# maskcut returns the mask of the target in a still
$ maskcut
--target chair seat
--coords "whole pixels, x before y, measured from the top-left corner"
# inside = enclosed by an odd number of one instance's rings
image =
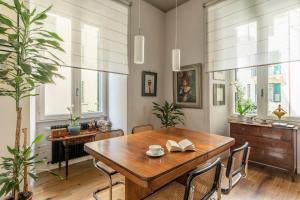
[[[118,172],[114,170],[102,162],[100,161],[99,161],[96,163],[97,167],[98,167],[105,170],[107,172],[111,175],[113,175],[117,173]]]
[[[159,190],[153,194],[144,199],[147,200],[163,200],[161,199],[168,200],[174,200],[178,199],[179,200],[183,200],[184,196],[185,186],[181,184],[176,182],[172,182]]]

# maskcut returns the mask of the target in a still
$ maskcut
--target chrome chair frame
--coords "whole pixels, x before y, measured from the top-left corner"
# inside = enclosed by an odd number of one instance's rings
[[[215,167],[216,167],[216,173],[214,178],[214,182],[211,191],[204,196],[201,200],[207,200],[211,199],[212,195],[216,192],[217,192],[217,199],[220,200],[221,200],[221,181],[223,168],[222,166],[221,159],[219,158],[212,163],[208,166],[204,168],[201,168],[201,167],[189,173],[189,176],[187,180],[187,184],[185,190],[184,196],[184,200],[194,199],[192,198],[194,197],[190,198],[190,191],[192,186],[191,184],[193,180],[193,179],[210,170]]]
[[[118,173],[118,172],[114,170],[115,171],[110,172],[100,165],[98,163],[101,161],[97,161],[94,157],[93,161],[94,167],[100,171],[108,180],[108,185],[97,190],[98,191],[93,192],[93,195],[94,199],[98,200],[102,200],[97,196],[98,193],[107,189],[109,189],[109,200],[112,200],[112,190],[113,186],[120,184],[125,184],[124,181],[119,181],[113,182],[112,177],[114,175]],[[119,130],[113,130],[110,132],[117,131],[121,131],[121,129],[117,129]],[[122,129],[123,135],[124,133]]]
[[[227,163],[225,176],[228,178],[228,188],[222,188],[222,190],[221,190],[223,194],[227,194],[231,191],[233,187],[235,187],[242,178],[246,178],[247,177],[248,169],[248,162],[251,149],[251,148],[248,143],[247,141],[244,145],[233,150],[232,151],[229,158]],[[234,168],[232,167],[235,162],[236,158],[234,156],[236,153],[241,151],[244,150],[245,150],[243,157],[242,163],[240,167],[234,171]],[[235,180],[232,179],[235,177],[237,176],[237,179]]]

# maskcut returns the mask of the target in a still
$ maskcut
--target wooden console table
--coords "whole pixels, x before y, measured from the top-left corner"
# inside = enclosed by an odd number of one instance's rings
[[[65,165],[66,163],[65,170],[65,178],[68,179],[68,170],[69,152],[69,146],[77,144],[81,144],[91,142],[95,140],[95,138],[96,134],[100,131],[96,130],[92,130],[92,131],[87,130],[83,130],[77,135],[69,135],[62,137],[56,138],[52,138],[51,135],[47,137],[48,141],[55,142],[59,142],[59,169],[61,169],[62,151],[62,146],[60,145],[64,145],[65,149]]]
[[[230,120],[230,136],[234,138],[236,142],[234,147],[240,146],[246,142],[248,142],[251,148],[249,161],[252,162],[265,165],[282,169],[288,171],[293,181],[294,181],[295,175],[297,171],[297,135],[298,127],[296,126],[293,128],[280,128],[274,127],[270,124],[250,123],[242,122],[235,120]]]

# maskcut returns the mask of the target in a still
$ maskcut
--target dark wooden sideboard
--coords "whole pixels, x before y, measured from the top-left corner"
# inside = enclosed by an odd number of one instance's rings
[[[295,175],[297,171],[297,135],[298,127],[290,128],[276,128],[269,124],[249,123],[231,120],[229,121],[230,125],[230,136],[235,138],[235,144],[233,148],[241,145],[248,141],[251,148],[249,162],[252,162],[265,165],[282,169],[288,171],[291,177],[294,182]]]

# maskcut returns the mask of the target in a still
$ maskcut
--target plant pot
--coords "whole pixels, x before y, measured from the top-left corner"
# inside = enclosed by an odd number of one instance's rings
[[[242,122],[245,122],[246,119],[245,116],[241,115],[238,115],[238,120]]]
[[[23,192],[19,193],[19,197],[18,200],[32,200],[33,198],[33,193],[29,191],[30,192],[24,193]],[[5,200],[13,200],[13,198],[12,197],[9,197],[5,198]]]
[[[80,133],[81,126],[79,125],[69,125],[68,128],[69,133],[72,135],[76,135]]]
[[[250,117],[246,117],[246,122],[252,124],[253,123],[253,119]]]

